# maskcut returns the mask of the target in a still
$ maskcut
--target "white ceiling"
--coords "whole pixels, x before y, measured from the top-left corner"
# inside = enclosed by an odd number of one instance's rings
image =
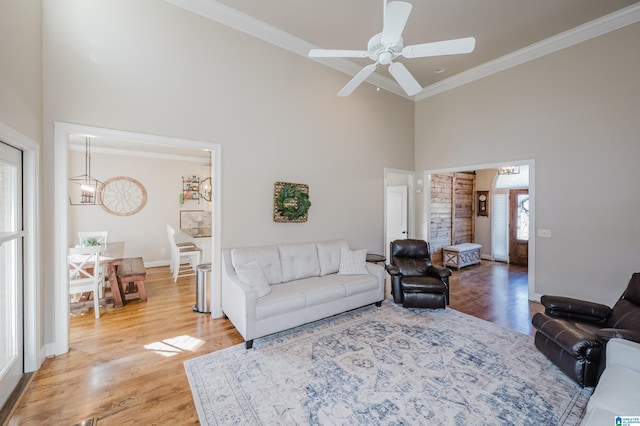
[[[403,34],[404,44],[409,45],[472,36],[476,38],[476,48],[471,54],[426,58],[408,59],[398,58],[425,89],[413,98],[418,100],[612,30],[640,21],[640,0],[411,0],[413,7]],[[383,0],[165,0],[194,12],[306,57],[311,48],[366,50],[368,40],[382,29]],[[205,161],[209,158],[209,152],[195,151],[117,139],[93,136],[91,142],[94,152]],[[367,59],[311,59],[346,73],[344,84],[364,66],[372,62]],[[382,66],[378,77],[375,73],[368,81],[401,96],[407,96]],[[71,135],[69,142],[69,149],[84,151],[85,135]],[[438,74],[433,71],[445,67],[445,72]],[[366,90],[366,84],[355,90]],[[334,88],[337,94],[342,86]]]
[[[97,153],[140,157],[197,162],[204,164],[210,164],[210,151],[191,149],[176,145],[172,146],[164,144],[153,143],[153,140],[142,142],[139,140],[128,139],[121,137],[88,136],[81,134],[70,134],[68,141],[69,150],[85,152],[87,139],[88,137],[90,143],[89,148],[91,153]]]
[[[426,58],[408,59],[398,58],[425,89],[414,98],[419,99],[454,86],[576,43],[640,20],[640,0],[411,0],[413,8],[403,34],[404,46],[471,36],[476,37],[476,48],[471,54]],[[310,48],[366,50],[368,40],[382,30],[382,0],[168,0],[167,1],[305,56]],[[314,59],[352,75],[372,62],[368,59]],[[371,77],[369,82],[378,82],[381,88],[406,96],[396,83],[390,78],[385,66],[380,66],[381,77]],[[438,74],[433,71],[445,67],[445,72]],[[348,75],[345,78],[345,84],[352,78]]]

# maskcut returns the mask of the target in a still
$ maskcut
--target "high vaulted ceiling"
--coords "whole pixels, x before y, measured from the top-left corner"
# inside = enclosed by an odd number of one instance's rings
[[[413,7],[402,36],[405,46],[443,40],[472,36],[476,38],[476,48],[471,54],[412,59],[398,58],[425,89],[414,98],[419,99],[446,89],[458,80],[462,83],[517,64],[640,20],[640,1],[634,0],[409,0]],[[305,56],[310,48],[366,50],[368,40],[382,30],[383,0],[166,0],[175,4]],[[373,62],[368,59],[313,59],[345,72],[345,84],[364,66]],[[402,96],[407,96],[386,72],[386,66],[379,66],[380,77],[373,76],[368,80]],[[444,72],[434,72],[443,68]]]

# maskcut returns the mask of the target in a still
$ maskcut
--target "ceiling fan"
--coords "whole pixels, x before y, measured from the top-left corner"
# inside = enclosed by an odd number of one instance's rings
[[[367,51],[353,50],[313,49],[309,51],[309,57],[326,58],[362,58],[369,57],[374,63],[366,66],[347,83],[338,94],[338,96],[348,96],[375,71],[378,64],[389,65],[388,70],[409,97],[421,92],[422,87],[404,65],[399,62],[393,62],[397,57],[414,58],[471,53],[475,47],[475,38],[469,37],[407,46],[403,46],[402,32],[405,26],[412,8],[410,3],[399,1],[388,2],[383,0],[383,30],[369,39]]]

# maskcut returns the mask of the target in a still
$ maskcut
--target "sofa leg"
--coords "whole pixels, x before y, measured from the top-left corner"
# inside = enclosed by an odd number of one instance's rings
[[[250,340],[246,341],[245,342],[245,348],[247,349],[251,349],[253,345],[253,339]]]
[[[382,301],[377,301],[379,302],[375,302],[375,306],[378,307],[380,307],[382,303]]]

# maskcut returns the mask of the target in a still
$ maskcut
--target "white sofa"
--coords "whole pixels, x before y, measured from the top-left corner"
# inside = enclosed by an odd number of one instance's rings
[[[254,339],[291,328],[373,303],[380,304],[384,298],[385,269],[378,265],[364,262],[365,251],[358,251],[362,258],[362,265],[357,266],[362,274],[344,275],[340,273],[349,273],[345,266],[345,257],[356,254],[348,250],[347,242],[342,239],[316,242],[223,250],[222,299],[222,310],[243,337],[247,349],[252,347]],[[341,271],[341,254],[343,262]]]
[[[587,405],[585,416],[582,421],[581,426],[593,425],[597,426],[618,424],[614,419],[618,417],[633,417],[640,418],[640,392],[638,388],[640,381],[640,344],[625,339],[613,338],[606,344],[606,366]]]

